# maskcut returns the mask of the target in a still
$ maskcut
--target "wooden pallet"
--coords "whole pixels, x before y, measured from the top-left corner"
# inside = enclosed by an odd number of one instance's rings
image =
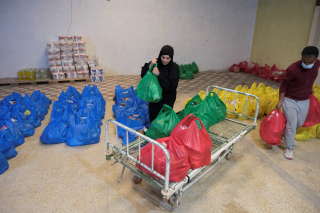
[[[89,78],[85,78],[67,79],[55,80],[51,79],[47,79],[31,80],[19,80],[15,78],[2,78],[4,79],[0,79],[0,86],[11,85],[18,85],[35,84],[41,84],[58,83],[76,82],[80,82],[85,81],[87,82],[91,80]]]

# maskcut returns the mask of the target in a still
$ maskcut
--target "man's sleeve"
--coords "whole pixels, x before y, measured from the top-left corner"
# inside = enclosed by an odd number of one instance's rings
[[[291,68],[291,66],[287,68],[286,72],[286,76],[284,80],[282,81],[280,86],[279,93],[280,94],[284,93],[285,94],[287,90],[288,85],[292,78],[293,74],[293,70]]]

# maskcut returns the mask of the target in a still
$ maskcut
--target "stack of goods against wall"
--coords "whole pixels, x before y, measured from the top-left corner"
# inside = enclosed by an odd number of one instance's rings
[[[86,53],[86,44],[83,40],[81,36],[59,36],[58,42],[50,42],[47,44],[48,60],[49,68],[52,75],[53,79],[58,80],[66,79],[85,78],[89,78],[89,72],[88,63],[89,57]]]

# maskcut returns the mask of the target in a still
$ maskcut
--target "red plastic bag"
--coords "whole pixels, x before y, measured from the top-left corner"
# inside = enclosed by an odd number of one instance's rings
[[[275,109],[268,115],[263,119],[260,125],[260,137],[268,144],[275,145],[279,145],[281,142],[282,136],[284,133],[286,124],[286,120],[285,116],[283,112]]]
[[[211,160],[211,156],[212,142],[210,137],[203,124],[200,119],[196,117],[192,114],[190,114],[181,120],[173,130],[171,134],[175,141],[185,146],[188,152],[189,156],[189,162],[192,169],[199,168],[210,164]]]
[[[178,182],[183,180],[186,176],[190,167],[188,160],[188,153],[186,149],[183,145],[180,145],[176,142],[170,137],[163,138],[157,139],[158,142],[164,145],[167,149],[170,155],[170,171],[169,182]],[[158,146],[154,145],[154,169],[159,173],[164,176],[166,167],[166,159],[164,153]],[[152,163],[152,143],[148,143],[146,146],[141,149],[140,161],[149,167],[151,167]],[[159,178],[150,172],[146,169],[141,166],[142,165],[137,164],[137,168],[138,168],[147,174]]]
[[[303,125],[303,127],[309,127],[317,124],[320,123],[320,103],[314,95],[310,95],[310,101],[308,113],[307,117]]]
[[[249,72],[253,74],[258,75],[259,73],[260,68],[258,64],[256,62],[252,68],[251,68]]]
[[[240,69],[238,65],[234,64],[229,68],[230,73],[231,72],[240,72]]]
[[[248,72],[248,62],[247,61],[243,61],[239,63],[239,65],[240,71],[244,72]]]

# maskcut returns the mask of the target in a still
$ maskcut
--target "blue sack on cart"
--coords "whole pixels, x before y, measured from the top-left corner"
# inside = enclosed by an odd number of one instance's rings
[[[72,146],[79,146],[93,144],[98,143],[100,140],[101,129],[100,128],[100,123],[91,118],[88,114],[82,114],[80,113],[82,112],[78,113],[70,119],[68,132],[66,142],[67,145]]]
[[[8,161],[7,160],[5,156],[0,152],[0,175],[4,173],[9,167]]]
[[[123,113],[119,115],[119,116],[116,120],[121,123],[132,129],[137,130],[143,130],[144,128],[144,124],[145,122],[143,118],[140,114],[131,113],[127,111],[124,111]],[[122,139],[122,144],[125,145],[127,144],[127,132],[124,128],[118,127],[117,126],[117,131],[118,137]],[[132,133],[128,132],[128,143],[130,143],[136,139],[136,135],[135,135]]]
[[[55,144],[62,143],[66,142],[66,139],[68,131],[68,123],[60,120],[53,120],[48,124],[42,133],[40,137],[40,139],[41,143],[46,144]]]

